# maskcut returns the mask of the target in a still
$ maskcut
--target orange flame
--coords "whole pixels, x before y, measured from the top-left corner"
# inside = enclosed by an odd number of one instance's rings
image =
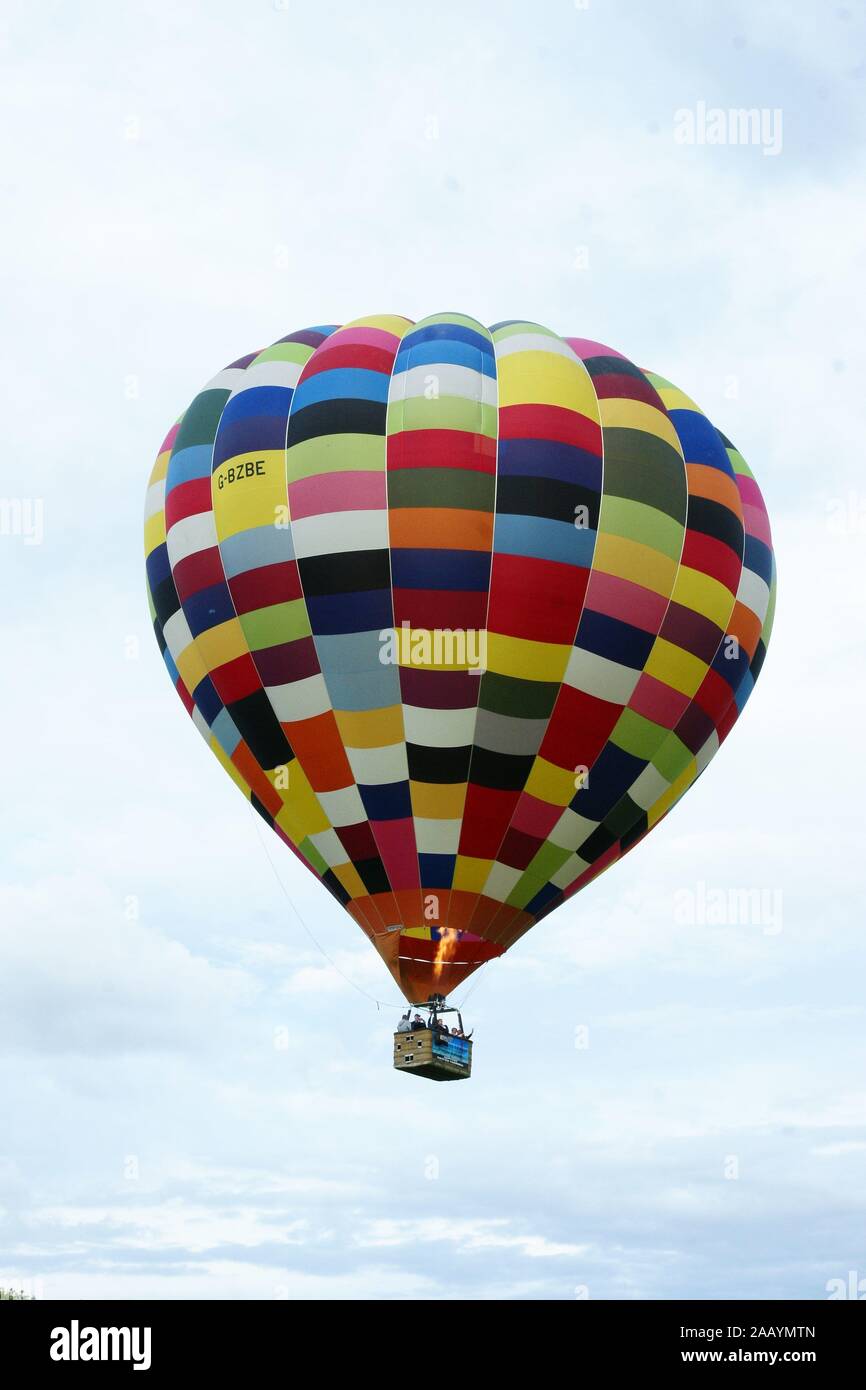
[[[438,984],[444,967],[452,960],[456,950],[459,938],[459,934],[456,928],[442,928],[433,963],[434,981]]]

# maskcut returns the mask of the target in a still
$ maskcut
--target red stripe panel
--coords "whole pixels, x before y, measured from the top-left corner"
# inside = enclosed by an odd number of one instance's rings
[[[622,706],[597,698],[563,683],[540,749],[540,755],[556,766],[567,768],[591,766],[607,741],[622,711]]]
[[[493,789],[470,782],[468,786],[459,849],[460,855],[494,860],[520,795],[520,791]]]
[[[212,671],[211,676],[215,687],[225,705],[239,700],[261,689],[261,680],[251,656],[247,653],[242,655]]]
[[[331,339],[324,340],[304,366],[299,382],[322,372],[345,367],[380,372],[390,377],[394,359],[394,352],[379,346],[347,342],[344,337],[335,342]]]
[[[496,441],[485,436],[465,431],[442,429],[416,430],[404,430],[388,438],[388,468],[442,468],[444,460],[448,468],[464,468],[489,473],[495,472]]]
[[[491,580],[491,594],[495,594],[495,612],[492,601],[489,622],[491,631],[506,631],[508,635],[542,642],[573,645],[577,616],[582,608],[590,573],[588,569],[560,562],[531,557],[494,553]],[[543,605],[538,600],[539,594],[545,595]],[[505,623],[505,627],[500,626],[500,614]]]
[[[167,531],[180,520],[192,515],[211,511],[212,499],[211,476],[196,478],[180,484],[167,491],[165,501],[165,518]]]
[[[173,576],[179,599],[183,601],[203,589],[226,582],[218,547],[214,547],[188,555],[174,567]]]
[[[420,590],[395,588],[393,592],[395,623],[399,628],[403,621],[411,622],[412,628],[480,630],[484,628],[487,614],[487,593],[478,591]]]
[[[276,604],[301,598],[302,591],[296,561],[292,560],[256,568],[237,575],[229,581],[229,587],[238,615]]]
[[[601,455],[602,437],[600,425],[577,412],[568,408],[531,404],[522,404],[501,408],[499,414],[499,439],[515,439],[519,438],[551,440],[573,445]]]
[[[605,373],[594,378],[593,382],[598,399],[630,399],[646,403],[658,408],[660,404],[660,398],[656,390],[645,377],[639,378],[625,374]]]
[[[737,591],[742,568],[742,559],[725,543],[698,531],[690,530],[686,534],[682,555],[681,565],[708,574],[722,583],[731,591],[732,597]]]

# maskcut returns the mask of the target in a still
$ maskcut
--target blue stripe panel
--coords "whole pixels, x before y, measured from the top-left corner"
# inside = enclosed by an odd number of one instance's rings
[[[196,479],[208,477],[211,472],[212,445],[193,445],[183,449],[171,457],[166,480],[166,494],[175,487],[183,483]]]
[[[176,684],[180,678],[178,670],[169,650],[166,646],[163,652],[163,658],[173,684]]]
[[[409,784],[407,780],[394,783],[378,785],[359,785],[358,789],[369,820],[374,821],[410,818],[412,814]]]
[[[570,802],[570,807],[578,814],[593,821],[602,821],[647,765],[646,760],[636,757],[609,741],[598,756],[586,784],[580,788]]]
[[[759,575],[769,587],[771,583],[773,567],[773,556],[766,544],[754,536],[746,535],[745,540],[743,567]]]
[[[397,666],[381,664],[378,668],[342,673],[328,670],[323,659],[321,665],[326,678],[328,692],[334,709],[350,712],[384,708],[401,702]]]
[[[479,352],[476,346],[462,342],[437,340],[439,341],[413,344],[407,349],[402,348],[395,359],[394,376],[411,368],[426,365],[448,364],[462,366],[478,371],[487,376],[495,379],[495,364],[493,358]]]
[[[685,461],[692,463],[704,464],[716,468],[733,478],[734,474],[729,458],[716,429],[704,415],[688,409],[671,409],[668,413],[675,428],[681,444]]]
[[[146,559],[146,572],[149,586],[152,594],[156,588],[160,584],[171,575],[171,568],[168,556],[167,545],[164,541],[154,549]]]
[[[547,883],[526,906],[525,910],[531,914],[535,915],[544,907],[555,899],[561,894],[561,890],[553,883]]]
[[[236,616],[234,606],[227,586],[223,582],[207,587],[183,599],[184,614],[194,637]]]
[[[397,357],[398,362],[402,354],[423,343],[436,342],[462,343],[471,346],[495,363],[494,350],[490,339],[463,325],[451,323],[427,324],[409,332],[401,341]]]
[[[743,679],[735,693],[735,701],[739,712],[741,712],[745,705],[754,688],[754,680],[750,670],[747,671]]]
[[[221,418],[219,428],[221,429],[227,424],[259,416],[286,416],[291,400],[292,392],[291,388],[274,385],[263,385],[242,390],[230,398],[226,405]]]
[[[500,441],[498,451],[498,472],[500,476],[543,477],[576,484],[600,492],[602,480],[602,462],[599,455],[561,442],[519,438]]]
[[[380,638],[380,630],[391,630],[390,613],[388,624],[380,624],[375,630],[345,633],[337,635],[316,634],[315,643],[323,673],[330,682],[332,673],[349,675],[370,672],[377,668],[394,678],[397,668],[379,660],[384,646]],[[399,693],[395,699],[384,703],[400,703]],[[399,689],[399,680],[394,680],[395,687]]]
[[[214,720],[211,726],[211,731],[227,754],[231,756],[241,741],[241,736],[234,721],[227,710],[223,708]]]
[[[489,588],[490,558],[489,552],[439,550],[405,549],[391,550],[392,588],[409,589],[485,592]]]
[[[494,549],[499,553],[557,561],[588,568],[592,561],[596,532],[588,528],[579,528],[568,523],[532,516],[526,517],[508,513],[497,513],[495,518]]]
[[[222,702],[209,676],[204,676],[192,693],[195,703],[208,725],[212,725],[224,707]]]
[[[284,448],[286,443],[287,415],[279,416],[263,415],[220,427],[214,446],[213,457],[213,467],[214,471],[225,461],[242,454],[249,454],[254,450],[279,450]]]
[[[290,528],[282,528],[269,524],[264,526],[245,531],[220,541],[220,555],[226,577],[231,578],[252,569],[294,559],[294,553]]]
[[[425,853],[419,853],[418,858],[421,886],[429,888],[440,888],[447,889],[451,887],[456,864],[456,855]]]
[[[387,403],[390,377],[385,373],[357,368],[336,368],[319,372],[300,382],[295,392],[293,411],[299,411],[312,404],[338,400],[361,399]]]
[[[345,594],[334,594],[306,597],[306,605],[313,633],[329,635],[348,633],[366,633],[384,628],[392,621],[391,590],[375,590]]]
[[[736,657],[726,655],[729,647],[727,640],[723,638],[716,652],[711,669],[718,675],[735,691],[749,669],[750,662],[748,654],[741,646]]]
[[[655,639],[653,634],[616,619],[585,608],[581,619],[576,646],[638,671],[643,670]]]

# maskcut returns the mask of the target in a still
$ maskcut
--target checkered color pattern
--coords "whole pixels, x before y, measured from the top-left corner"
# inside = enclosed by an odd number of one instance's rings
[[[763,664],[775,605],[775,567],[767,512],[755,479],[737,450],[678,388],[606,346],[521,320],[485,327],[468,316],[447,312],[420,321],[382,315],[302,330],[233,363],[211,380],[168,433],[151,473],[144,516],[147,586],[155,633],[173,684],[202,736],[256,810],[360,925],[411,1002],[449,991],[621,857],[664,817],[713,757],[743,709]]]

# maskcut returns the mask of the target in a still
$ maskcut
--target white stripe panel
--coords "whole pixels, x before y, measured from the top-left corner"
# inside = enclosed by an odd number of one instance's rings
[[[562,356],[574,361],[579,360],[571,347],[561,339],[553,338],[543,334],[524,333],[511,336],[503,339],[496,344],[496,359],[527,351],[542,351]]]
[[[163,634],[169,651],[177,666],[180,656],[193,641],[191,631],[182,609],[179,608],[166,622],[163,628]]]
[[[505,902],[515,886],[522,876],[523,870],[509,866],[497,861],[492,866],[484,886],[484,894],[500,902]]]
[[[570,654],[563,682],[590,695],[612,703],[627,704],[642,673],[591,652],[574,646]]]
[[[209,746],[212,738],[211,730],[198,706],[194,705],[191,717],[193,723]]]
[[[497,404],[497,382],[477,369],[450,363],[428,363],[401,372],[392,379],[389,395],[389,404],[412,398],[425,398],[456,397],[489,405]]]
[[[670,784],[650,762],[643,770],[628,790],[628,794],[642,810],[647,811],[667,790]]]
[[[279,722],[286,723],[307,719],[323,714],[331,708],[324,677],[319,673],[298,681],[265,688]]]
[[[386,549],[388,544],[387,512],[383,509],[334,512],[292,520],[292,534],[295,554],[298,558],[354,551]]]
[[[720,747],[718,732],[714,730],[705,743],[698,751],[696,755],[695,760],[698,775],[704,770]]]
[[[149,486],[146,493],[145,506],[145,521],[149,520],[152,516],[164,510],[166,480],[164,476]]]
[[[268,360],[249,366],[244,373],[244,382],[233,393],[233,397],[248,388],[273,386],[292,389],[296,386],[302,369],[302,364],[281,360]]]
[[[232,394],[241,388],[246,376],[246,369],[237,366],[224,369],[209,381],[203,391],[225,390]]]
[[[598,822],[582,817],[567,806],[548,836],[549,841],[561,848],[573,851],[581,844],[597,829]]]
[[[167,548],[172,570],[182,560],[188,556],[217,545],[217,539],[212,511],[206,511],[188,516],[175,523],[167,533]]]
[[[320,791],[316,793],[323,810],[333,826],[349,826],[358,824],[368,819],[360,794],[356,786],[353,785],[333,791]]]
[[[427,853],[456,854],[458,850],[462,821],[458,819],[438,819],[417,817],[414,822],[418,852]]]
[[[586,862],[574,853],[551,877],[550,882],[562,890],[567,889],[589,866]]]
[[[384,747],[370,748],[346,748],[347,757],[356,783],[366,785],[381,785],[408,780],[408,765],[405,745],[402,741]]]
[[[403,709],[405,736],[407,742],[422,746],[448,748],[472,746],[476,717],[476,707],[461,709],[427,709],[404,704]]]
[[[769,588],[763,579],[756,573],[744,567],[741,573],[737,596],[738,602],[742,603],[754,613],[763,624],[768,609],[770,592]]]
[[[333,828],[309,835],[309,839],[323,857],[328,866],[332,868],[336,865],[342,865],[349,861],[348,853]]]

